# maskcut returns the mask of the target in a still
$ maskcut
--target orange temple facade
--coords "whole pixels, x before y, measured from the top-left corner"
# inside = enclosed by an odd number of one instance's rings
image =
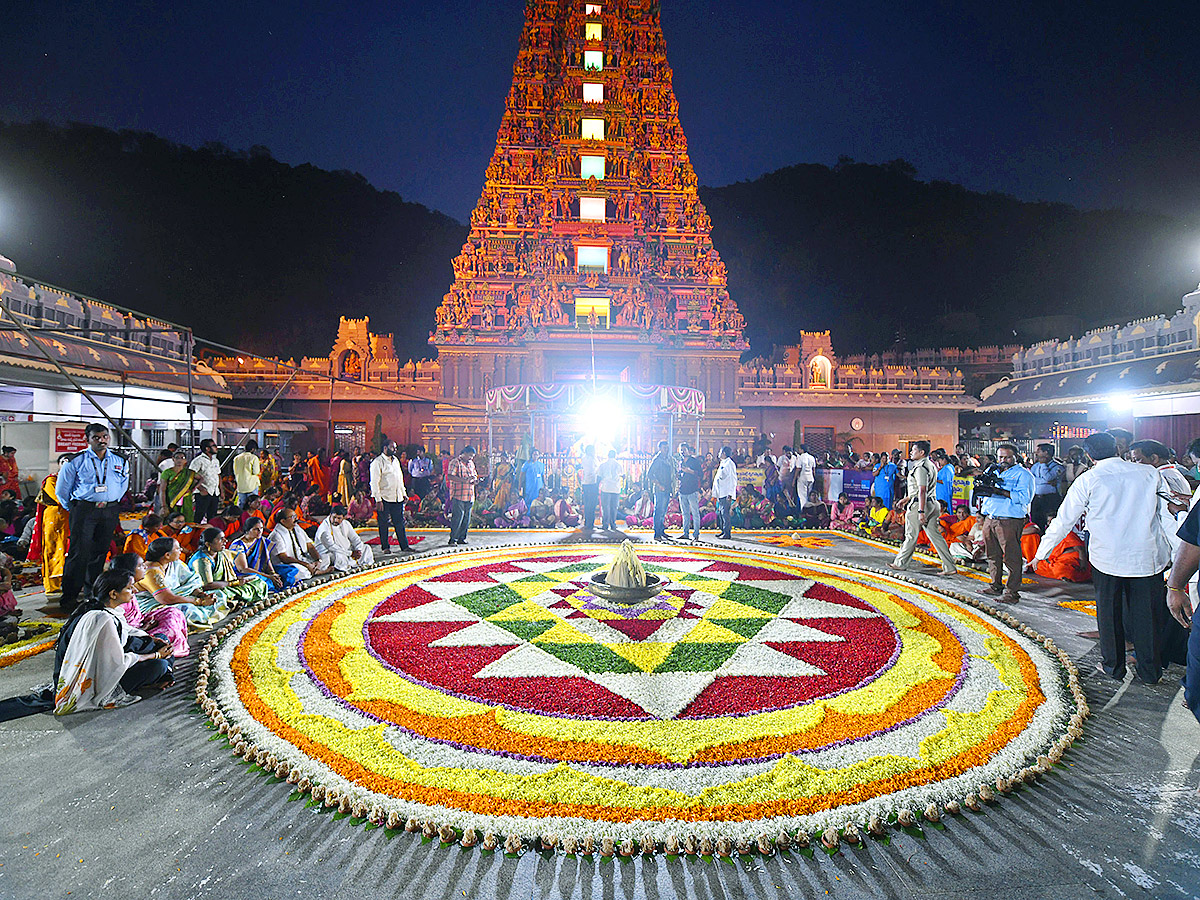
[[[711,239],[711,222],[699,198],[674,95],[656,3],[631,0],[590,4],[581,0],[533,0],[528,5],[512,81],[481,196],[471,216],[469,239],[453,262],[454,282],[438,309],[430,343],[438,348],[443,398],[424,434],[430,442],[452,431],[485,432],[484,397],[493,387],[588,380],[668,385],[702,390],[708,403],[700,432],[741,438],[745,425],[736,399],[738,359],[745,349],[744,320],[727,288],[724,265]],[[552,444],[555,435],[542,433],[534,438]]]

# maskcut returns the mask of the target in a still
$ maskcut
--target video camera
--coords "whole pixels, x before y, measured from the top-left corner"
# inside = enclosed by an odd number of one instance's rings
[[[996,465],[992,465],[982,472],[974,475],[973,494],[977,497],[999,496],[1008,490],[1003,487],[1001,470]]]

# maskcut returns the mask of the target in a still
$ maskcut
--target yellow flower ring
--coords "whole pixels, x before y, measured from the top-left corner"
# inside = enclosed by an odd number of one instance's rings
[[[571,547],[507,547],[432,556],[354,573],[256,608],[217,634],[201,656],[198,701],[238,751],[324,803],[395,828],[401,823],[452,839],[478,831],[567,848],[618,845],[663,848],[783,844],[831,829],[909,822],[915,810],[934,820],[1045,772],[1079,734],[1087,708],[1068,658],[1014,618],[889,574],[768,551],[656,546],[638,554],[644,565],[667,581],[664,592],[635,607],[609,605],[589,592],[586,581],[611,560],[612,548],[579,544]]]

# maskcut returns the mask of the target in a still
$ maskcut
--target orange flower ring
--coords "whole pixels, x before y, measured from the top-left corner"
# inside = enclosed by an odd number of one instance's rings
[[[764,851],[806,840],[814,833],[854,840],[860,825],[877,834],[887,824],[960,812],[1045,772],[1080,733],[1087,709],[1072,663],[1054,645],[1008,615],[894,575],[768,551],[656,546],[638,554],[645,567],[668,581],[662,593],[634,607],[607,603],[588,591],[588,577],[609,563],[612,547],[580,545],[569,547],[509,547],[441,554],[361,571],[255,607],[218,632],[201,654],[197,701],[238,752],[326,804],[389,828],[405,826],[469,845],[505,835],[511,851],[533,840],[569,850]]]

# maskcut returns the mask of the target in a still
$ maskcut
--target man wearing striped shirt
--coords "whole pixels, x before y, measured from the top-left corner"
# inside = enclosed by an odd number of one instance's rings
[[[447,475],[448,483],[448,491],[451,503],[451,531],[448,545],[465,545],[466,537],[470,522],[470,517],[475,498],[475,488],[479,479],[474,463],[476,452],[473,446],[467,445],[450,464]]]

